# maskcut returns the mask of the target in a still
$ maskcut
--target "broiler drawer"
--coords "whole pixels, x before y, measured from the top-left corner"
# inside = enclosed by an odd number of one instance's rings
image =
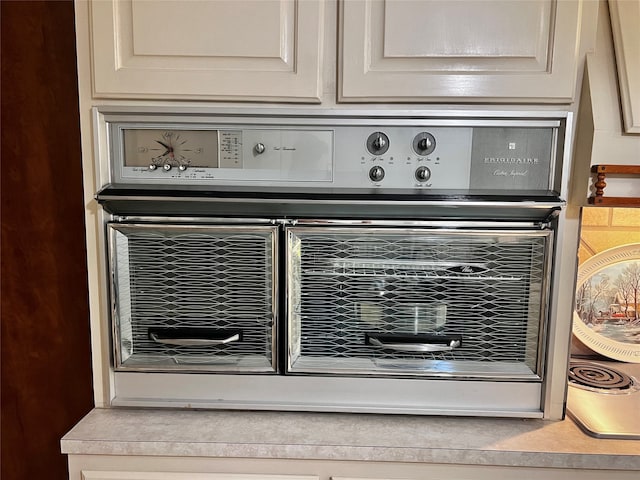
[[[276,300],[275,255],[277,227],[270,226],[130,224],[109,223],[108,227],[110,244],[111,287],[115,366],[117,370],[188,371],[221,371],[276,372]]]

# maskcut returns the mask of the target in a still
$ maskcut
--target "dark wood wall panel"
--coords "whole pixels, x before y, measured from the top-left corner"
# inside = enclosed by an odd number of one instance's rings
[[[2,318],[1,333],[2,478],[8,480],[65,479],[67,475],[66,458],[60,454],[59,440],[92,406],[87,288],[84,237],[82,179],[76,69],[73,2],[69,1],[1,1],[1,104],[2,108],[1,187],[2,204],[1,219]]]

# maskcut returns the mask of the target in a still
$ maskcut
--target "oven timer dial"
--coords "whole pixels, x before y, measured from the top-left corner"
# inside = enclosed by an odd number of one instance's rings
[[[429,180],[431,176],[431,172],[429,168],[425,166],[422,166],[415,170],[415,178],[420,182],[425,182]]]
[[[431,154],[435,150],[436,146],[436,142],[435,138],[431,133],[425,132],[421,132],[414,137],[413,144],[413,149],[415,153],[421,156],[425,156]]]
[[[389,147],[389,138],[385,133],[381,132],[375,132],[368,136],[366,143],[366,147],[369,153],[373,155],[382,155],[388,151]]]
[[[369,177],[372,181],[377,182],[382,180],[385,176],[385,170],[380,166],[375,166],[370,169],[369,173]]]

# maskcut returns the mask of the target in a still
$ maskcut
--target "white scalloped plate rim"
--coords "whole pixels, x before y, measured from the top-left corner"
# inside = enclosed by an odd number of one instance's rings
[[[636,345],[616,341],[598,333],[587,327],[574,309],[573,318],[573,333],[581,342],[592,350],[611,359],[627,362],[640,363],[640,344]],[[589,279],[603,270],[618,263],[636,260],[640,260],[640,244],[628,244],[611,248],[598,253],[584,262],[578,269],[576,292]]]

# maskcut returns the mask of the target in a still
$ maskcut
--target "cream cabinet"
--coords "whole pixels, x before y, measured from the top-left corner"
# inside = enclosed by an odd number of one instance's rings
[[[609,0],[609,4],[616,62],[625,132],[632,134],[640,134],[640,0]],[[640,157],[636,163],[640,164]]]
[[[94,98],[191,99],[223,100],[319,102],[321,98],[323,29],[325,3],[320,0],[215,0],[92,0],[77,0],[76,8],[89,8],[88,17],[91,48],[92,92]]]
[[[147,471],[104,471],[82,470],[80,473],[82,480],[319,480],[319,477],[314,475],[287,475],[255,474],[221,473],[191,473]]]
[[[599,165],[612,172],[606,175],[605,198],[609,198],[619,206],[635,204],[638,194],[638,176],[631,172],[640,165],[640,75],[640,0],[613,1],[600,2],[596,40],[594,52],[586,54],[585,69],[576,125],[576,137],[571,181],[573,185],[571,203],[578,205],[590,203],[601,205],[610,204],[608,200],[596,195]],[[616,37],[622,34],[626,37],[626,41]],[[615,169],[627,173],[613,173]]]
[[[528,0],[524,1],[503,0],[463,1],[429,0],[347,0],[340,3],[339,48],[339,100],[346,102],[502,102],[569,103],[573,98],[577,72],[581,14],[581,1]]]
[[[192,457],[171,457],[107,456],[70,456],[69,463],[70,480],[420,480],[431,479],[476,480],[637,480],[638,471],[605,469],[537,468],[527,467],[476,465],[452,465],[396,462],[308,460],[235,458],[231,459]]]
[[[87,9],[86,25],[79,25],[79,42],[89,41],[93,99],[203,100],[318,103],[323,102],[449,102],[571,103],[576,85],[583,6],[582,0],[456,0],[171,0],[76,0],[76,8]]]

